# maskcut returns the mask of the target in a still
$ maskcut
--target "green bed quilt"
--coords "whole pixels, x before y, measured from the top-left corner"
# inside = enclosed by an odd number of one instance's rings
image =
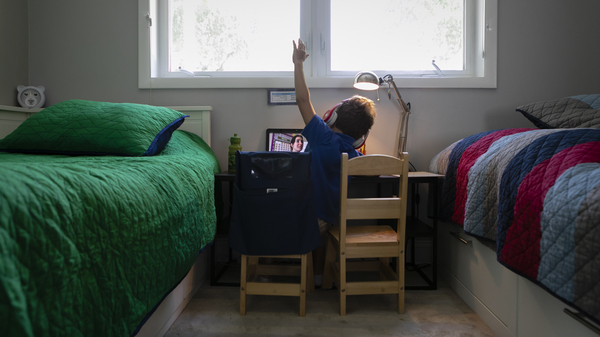
[[[0,336],[130,336],[145,317],[188,272],[200,251],[214,240],[216,221],[214,202],[214,174],[221,170],[213,152],[199,136],[183,131],[176,131],[161,155],[146,157],[36,155],[0,153]]]

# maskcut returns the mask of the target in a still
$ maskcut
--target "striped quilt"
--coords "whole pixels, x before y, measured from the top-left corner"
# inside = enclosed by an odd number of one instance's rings
[[[463,225],[465,233],[496,244],[497,261],[510,269],[538,284],[560,299],[580,310],[596,322],[600,321],[600,129],[523,129],[496,130],[476,134],[451,144],[431,161],[430,171],[445,174],[442,196],[441,217]]]

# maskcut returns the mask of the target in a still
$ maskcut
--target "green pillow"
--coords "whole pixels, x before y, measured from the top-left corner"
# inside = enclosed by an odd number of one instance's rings
[[[17,129],[0,141],[0,151],[30,153],[85,155],[104,155],[149,156],[159,154],[168,142],[172,134],[183,122],[186,115],[180,112],[167,108],[139,104],[98,102],[81,100],[68,100],[46,108],[24,121]]]

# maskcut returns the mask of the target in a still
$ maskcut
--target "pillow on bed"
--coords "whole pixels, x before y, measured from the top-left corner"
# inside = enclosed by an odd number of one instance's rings
[[[88,155],[105,155],[150,156],[159,154],[167,144],[172,134],[183,122],[186,115],[180,112],[168,108],[129,103],[114,103],[79,100],[68,100],[46,108],[24,121],[17,129],[0,141],[0,151],[30,153]]]
[[[543,129],[556,128],[600,128],[600,94],[583,95],[568,97],[556,100],[535,102],[518,107],[517,109],[536,126]]]

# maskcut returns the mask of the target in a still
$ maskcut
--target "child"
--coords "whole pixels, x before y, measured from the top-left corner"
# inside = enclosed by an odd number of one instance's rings
[[[339,214],[340,182],[340,171],[341,153],[348,153],[350,159],[360,154],[354,149],[360,147],[373,124],[376,115],[373,101],[360,96],[354,96],[342,102],[332,109],[336,117],[328,113],[327,123],[316,114],[310,100],[310,93],[305,80],[303,68],[303,63],[308,57],[304,43],[299,38],[298,45],[293,41],[293,55],[296,101],[302,117],[306,125],[302,133],[307,140],[312,154],[311,173],[314,187],[316,207],[322,241],[322,246],[313,251],[313,260],[316,286],[320,286],[322,282],[327,234],[327,230],[336,220]]]

